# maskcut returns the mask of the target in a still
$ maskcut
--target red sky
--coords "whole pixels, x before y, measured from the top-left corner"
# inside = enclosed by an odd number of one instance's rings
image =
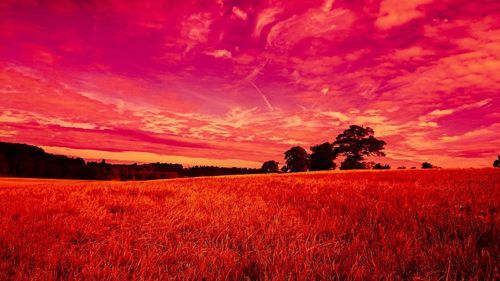
[[[500,1],[377,0],[367,1],[256,1],[176,1],[18,1],[2,0],[0,4],[0,140],[38,145],[51,152],[83,157],[148,162],[179,162],[183,164],[212,164],[230,166],[259,166],[262,161],[272,159],[283,163],[283,151],[294,145],[308,146],[332,140],[351,124],[372,126],[376,135],[387,142],[387,158],[381,162],[397,165],[414,165],[426,161],[445,167],[470,166],[490,166],[500,151]]]

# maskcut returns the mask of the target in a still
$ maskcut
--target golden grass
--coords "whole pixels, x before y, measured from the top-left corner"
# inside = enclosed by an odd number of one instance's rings
[[[164,280],[168,279],[253,280],[498,280],[500,247],[499,236],[500,170],[486,169],[454,170],[302,173],[281,175],[256,175],[182,179],[139,182],[113,182],[25,179],[0,179],[0,280]]]

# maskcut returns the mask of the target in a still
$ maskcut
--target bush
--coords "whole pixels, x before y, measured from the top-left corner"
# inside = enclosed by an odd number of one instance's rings
[[[430,169],[435,167],[431,164],[427,162],[423,162],[425,163],[422,163],[422,169]]]

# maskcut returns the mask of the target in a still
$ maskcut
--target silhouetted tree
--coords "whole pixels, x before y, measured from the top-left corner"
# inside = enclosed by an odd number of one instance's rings
[[[430,169],[435,167],[431,164],[427,162],[423,162],[425,163],[422,163],[422,169]]]
[[[189,177],[206,176],[228,175],[245,174],[252,174],[261,173],[261,169],[247,168],[240,168],[234,167],[230,168],[211,166],[196,166],[192,167],[183,169],[182,174]]]
[[[341,164],[340,168],[345,170],[350,169],[366,169],[366,163],[362,162],[365,160],[365,156],[386,156],[382,151],[386,143],[385,142],[374,137],[374,133],[373,128],[354,125],[352,125],[342,133],[338,135],[334,143],[334,153],[337,155],[344,155],[346,158]]]
[[[404,166],[401,166],[397,167],[397,169],[406,169],[406,167]]]
[[[390,165],[386,164],[383,165],[379,163],[378,163],[374,165],[373,168],[374,169],[380,170],[385,169],[389,169],[391,168]]]
[[[261,168],[262,172],[267,173],[276,173],[280,171],[279,168],[279,163],[273,160],[269,160],[269,161],[264,162]]]
[[[371,161],[366,161],[365,163],[364,161],[365,169],[373,169],[373,168],[376,164],[375,162]]]
[[[316,145],[310,148],[312,152],[310,156],[310,171],[323,170],[331,170],[336,168],[334,161],[336,157],[333,150],[333,144],[326,142],[320,145]]]
[[[363,157],[359,156],[347,156],[345,160],[341,163],[340,169],[342,170],[361,169],[366,169],[366,164],[363,162],[362,161],[364,160]]]
[[[4,154],[2,153],[0,153],[0,175],[8,175],[8,162]]]
[[[499,155],[497,160],[494,161],[493,166],[493,167],[498,168],[500,168],[500,155]]]
[[[39,147],[24,144],[0,142],[0,174],[18,177],[33,177],[56,178],[73,178],[80,174],[84,167],[85,163],[81,163],[79,159],[70,158],[65,156],[49,154]]]
[[[287,167],[290,172],[298,172],[307,171],[309,164],[309,156],[305,149],[301,147],[297,146],[295,146],[290,149],[284,153],[285,155],[285,159]]]
[[[121,164],[110,164],[103,160],[99,162],[90,162],[86,163],[82,158],[71,158],[61,155],[48,154],[39,147],[22,144],[0,142],[0,176],[25,177],[60,178],[89,179],[108,180],[141,180],[171,178],[186,176],[207,176],[241,174],[253,174],[260,173],[262,169],[238,168],[235,167],[231,168],[207,166],[197,166],[189,168],[184,168],[179,164],[160,163],[144,164],[139,165],[135,163],[131,165]]]
[[[287,173],[289,169],[288,168],[285,164],[284,166],[282,166],[280,170],[281,170],[282,173]]]

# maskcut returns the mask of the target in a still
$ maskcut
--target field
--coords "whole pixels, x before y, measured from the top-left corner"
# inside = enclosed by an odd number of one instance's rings
[[[471,169],[467,170],[426,170],[311,173],[180,179],[142,182],[112,182],[0,178],[0,280],[166,280],[170,279],[213,280],[499,280],[500,236],[500,169]]]

